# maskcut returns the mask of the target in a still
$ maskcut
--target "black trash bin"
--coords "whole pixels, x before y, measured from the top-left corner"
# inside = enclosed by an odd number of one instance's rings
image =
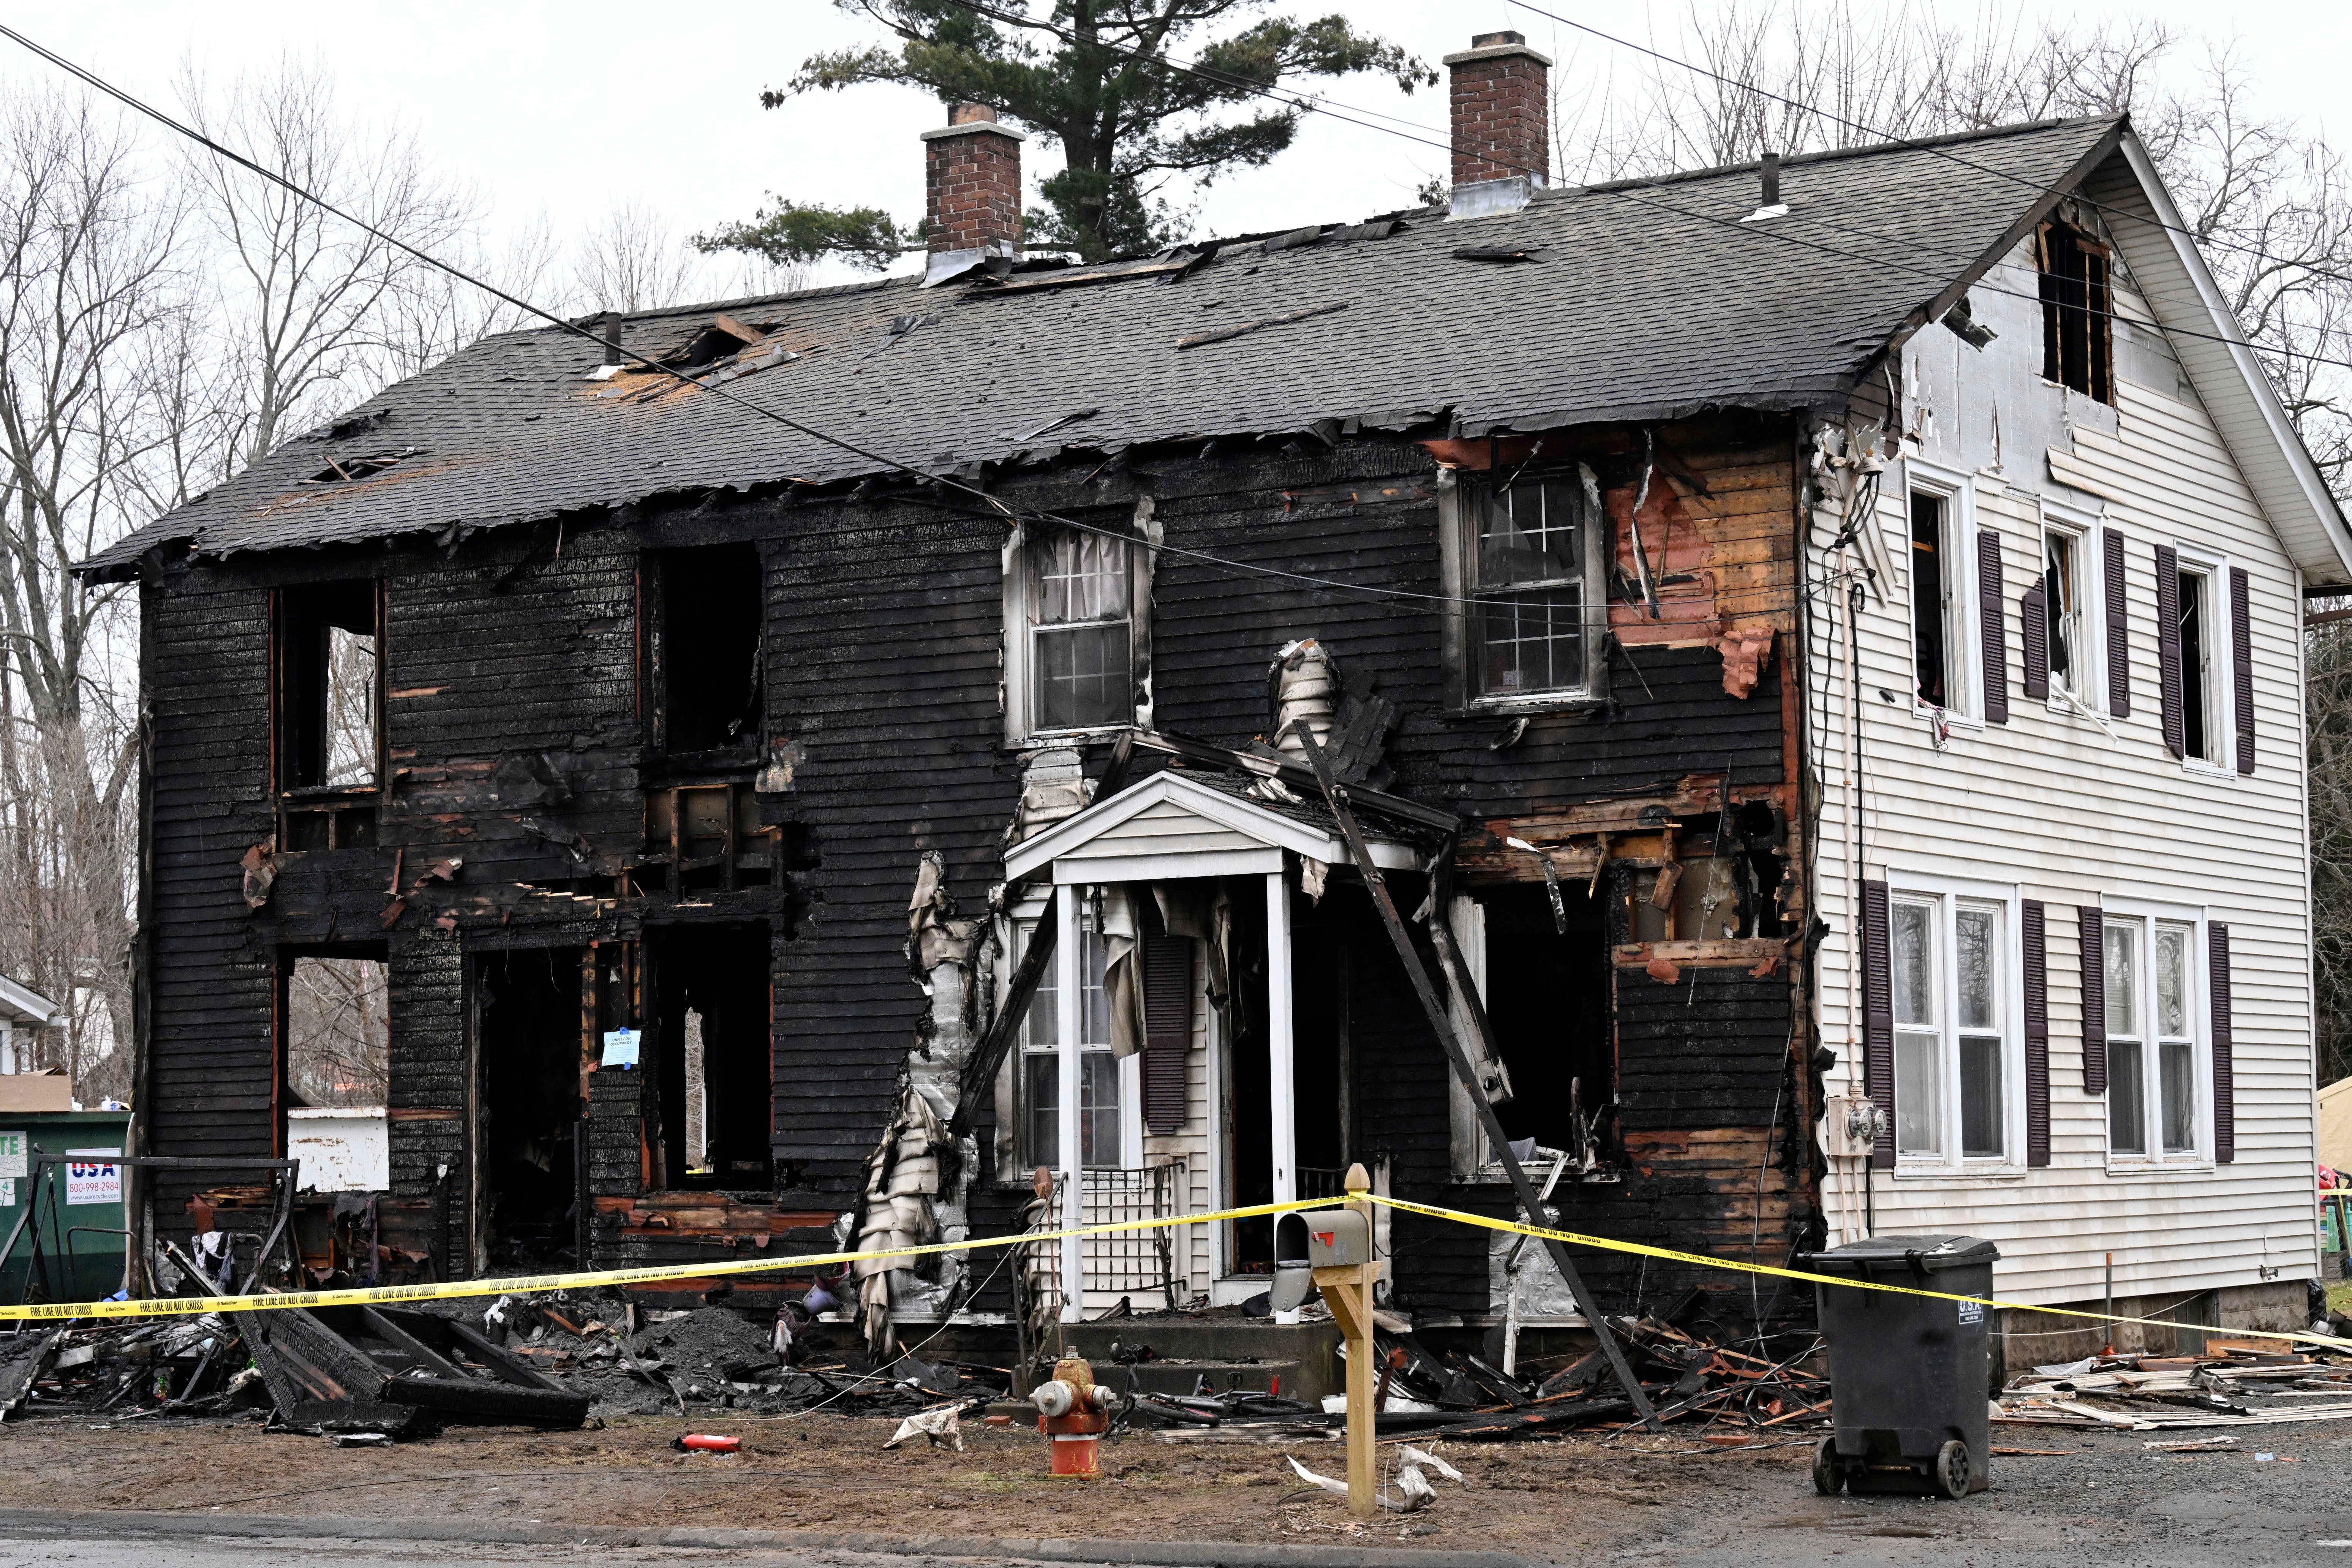
[[[1957,1498],[1988,1488],[1990,1336],[1985,1309],[1969,1303],[1822,1284],[1817,1287],[1821,1327],[1827,1341],[1833,1403],[1833,1433],[1816,1448],[1813,1476],[1819,1491],[1929,1493]],[[1963,1236],[1889,1235],[1847,1244],[1807,1258],[1812,1272],[1989,1299],[1998,1249],[1992,1242]]]

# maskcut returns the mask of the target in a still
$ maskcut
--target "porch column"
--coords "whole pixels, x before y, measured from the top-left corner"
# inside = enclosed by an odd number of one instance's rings
[[[1055,952],[1055,1037],[1058,1042],[1059,1099],[1057,1136],[1064,1195],[1057,1226],[1067,1229],[1084,1222],[1081,1129],[1081,989],[1083,978],[1081,912],[1083,888],[1065,884],[1056,901],[1057,923]],[[1069,1236],[1061,1242],[1062,1321],[1075,1322],[1083,1319],[1083,1238]]]
[[[1295,1200],[1297,1193],[1292,961],[1290,911],[1285,871],[1277,870],[1265,877],[1266,908],[1267,1033],[1272,1201],[1279,1203]]]

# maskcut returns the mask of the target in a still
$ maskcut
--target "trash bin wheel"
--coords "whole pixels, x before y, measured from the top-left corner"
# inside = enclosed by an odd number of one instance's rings
[[[1843,1478],[1837,1465],[1833,1437],[1824,1437],[1817,1444],[1812,1462],[1812,1479],[1818,1493],[1826,1496],[1835,1495],[1841,1489]]]
[[[1968,1446],[1964,1442],[1953,1440],[1941,1445],[1935,1461],[1935,1478],[1939,1489],[1946,1497],[1955,1500],[1964,1499],[1969,1493],[1972,1483],[1972,1462]]]

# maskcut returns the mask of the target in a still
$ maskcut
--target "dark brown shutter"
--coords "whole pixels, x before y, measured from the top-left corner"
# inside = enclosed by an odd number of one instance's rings
[[[1980,639],[1982,650],[1985,719],[1990,722],[2007,723],[2010,716],[2008,666],[2006,662],[2005,597],[2000,534],[1996,530],[1980,527],[1977,534]]]
[[[2021,903],[2027,1161],[2028,1166],[2047,1166],[2051,1160],[2051,1134],[2045,906],[2042,901],[2028,900]]]
[[[2255,748],[2252,668],[2249,576],[2244,569],[2231,568],[2229,576],[2232,641],[2233,706],[2235,710],[2236,766],[2240,774],[2252,774],[2255,770]]]
[[[1875,1166],[1891,1167],[1896,1163],[1893,1126],[1895,1094],[1888,887],[1885,881],[1868,880],[1863,885],[1862,921],[1865,1090],[1887,1117],[1888,1134],[1878,1141],[1872,1162]]]
[[[2050,693],[2050,674],[2046,584],[2039,580],[2021,599],[2021,621],[2024,667],[2023,682],[2025,695],[2030,699],[2047,699]]]
[[[2209,924],[2209,952],[2215,1160],[2221,1164],[2234,1161],[2234,1116],[2231,968],[2228,927],[2222,923]]]
[[[2177,552],[2171,546],[2158,545],[2154,549],[2158,629],[2161,731],[2166,746],[2176,758],[2186,757],[2185,721],[2181,661],[2179,583]]]
[[[1162,1135],[1181,1131],[1186,1119],[1186,1066],[1192,1034],[1192,939],[1146,931],[1140,941],[1147,1039],[1142,1067],[1144,1122],[1150,1132]]]
[[[2104,994],[2104,910],[2092,906],[2077,909],[2080,936],[2084,1092],[2091,1096],[2103,1096],[2107,1089],[2106,1053]]]
[[[2106,670],[2110,716],[2127,719],[2131,714],[2126,578],[2124,539],[2118,531],[2109,527],[2102,531],[2104,577],[2103,599],[2106,629]]]

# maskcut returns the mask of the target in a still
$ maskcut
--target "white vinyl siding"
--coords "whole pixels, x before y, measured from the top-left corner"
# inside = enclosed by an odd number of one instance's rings
[[[2130,715],[2106,714],[2105,668],[2092,683],[2097,719],[2060,703],[2016,703],[2009,724],[1937,732],[1907,700],[1913,661],[1907,578],[1865,602],[1860,624],[1866,873],[1901,893],[1906,869],[2004,883],[2045,904],[2051,1163],[1998,1178],[1878,1172],[1874,1216],[1880,1232],[1971,1233],[1998,1242],[2001,1294],[2031,1301],[2081,1301],[2099,1295],[2103,1253],[2114,1247],[2118,1296],[2180,1292],[2315,1274],[2312,1187],[2315,1131],[2298,583],[2292,564],[2203,409],[2148,349],[2119,350],[2113,409],[2040,383],[2038,305],[1978,293],[1978,318],[2002,335],[1980,353],[1949,333],[1923,333],[1906,347],[1905,426],[1926,432],[1927,462],[1892,462],[1877,499],[1881,537],[1892,545],[1906,537],[1910,469],[1969,475],[1976,522],[2001,538],[2011,619],[2042,563],[2045,500],[2125,539]],[[2106,1100],[2084,1092],[2078,910],[2131,906],[2193,908],[2231,930],[2235,1161],[2213,1166],[2210,1105],[2199,1101],[2200,1153],[2111,1165]],[[2153,548],[2193,544],[2250,574],[2256,770],[2249,775],[2183,768],[2161,737]],[[1827,1092],[1862,1094],[1849,761],[1843,739],[1853,731],[1841,592],[1834,623],[1817,614],[1808,656],[1823,803],[1819,823],[1820,1013],[1823,1043],[1839,1053]],[[1832,1226],[1861,1224],[1860,1170],[1840,1159],[1828,1182]],[[2088,637],[2105,658],[2104,576],[2095,547],[2086,555]],[[2201,928],[2190,950],[2192,1026],[2207,1027],[2207,950]],[[2226,593],[2212,631],[2217,689],[2226,700],[2230,671]],[[1990,281],[2032,294],[2032,273],[2011,259]],[[2210,1099],[2210,1059],[2200,1055],[2190,1076],[2195,1094]],[[2234,728],[2217,724],[2217,755],[2233,758]],[[1809,569],[1816,581],[1837,565],[1816,544]],[[2021,638],[2006,638],[2013,672],[2022,672]],[[2118,311],[2145,315],[2137,300],[2119,291]],[[2149,1069],[2161,1100],[2161,1059]]]

